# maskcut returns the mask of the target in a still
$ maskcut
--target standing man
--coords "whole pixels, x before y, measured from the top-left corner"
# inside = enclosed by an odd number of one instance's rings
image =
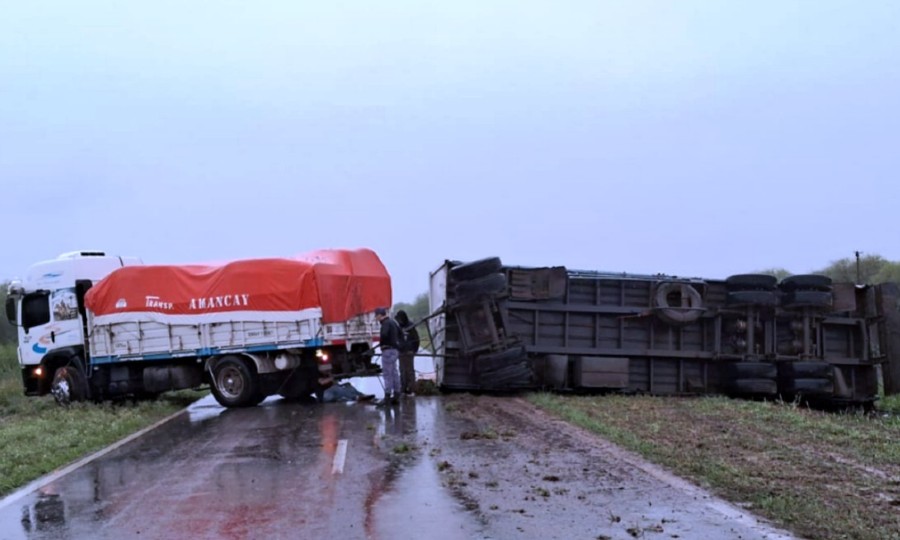
[[[414,363],[414,359],[420,345],[420,339],[417,331],[404,310],[399,310],[396,315],[396,321],[400,327],[401,335],[401,339],[399,351],[399,359],[401,387],[403,394],[411,396],[414,392],[416,377]]]
[[[389,317],[385,308],[380,307],[375,310],[376,319],[380,322],[380,343],[385,395],[383,400],[376,405],[381,406],[398,403],[401,389],[397,363],[398,362],[401,334],[399,326],[396,321]]]

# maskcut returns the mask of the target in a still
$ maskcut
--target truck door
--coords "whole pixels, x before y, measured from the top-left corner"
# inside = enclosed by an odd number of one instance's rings
[[[51,332],[48,328],[50,321],[49,291],[41,291],[31,292],[21,299],[21,318],[19,332],[19,344],[22,360],[25,365],[37,365],[52,345]]]

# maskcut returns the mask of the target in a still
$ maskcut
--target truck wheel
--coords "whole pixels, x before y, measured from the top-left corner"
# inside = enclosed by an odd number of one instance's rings
[[[775,379],[777,375],[777,369],[775,364],[767,362],[734,362],[727,365],[725,370],[730,379]]]
[[[243,359],[233,356],[226,356],[217,362],[213,370],[213,382],[211,388],[216,400],[224,407],[243,407],[254,406],[263,400],[259,397],[264,398],[259,391],[257,378],[253,371]]]
[[[453,281],[457,282],[468,281],[491,274],[499,272],[502,267],[501,261],[497,256],[483,259],[461,264],[450,269],[449,273]]]
[[[506,275],[499,273],[494,273],[470,281],[466,281],[458,284],[455,289],[457,301],[464,303],[482,295],[488,295],[501,292],[506,288],[507,284]]]
[[[61,367],[56,370],[51,385],[51,392],[58,404],[66,406],[73,402],[84,401],[88,396],[87,380],[83,372],[79,366],[75,364],[70,365]]]
[[[772,291],[752,290],[750,291],[739,291],[727,293],[726,301],[726,305],[731,306],[748,306],[750,305],[772,307],[778,305],[778,296]]]
[[[798,361],[796,362],[785,362],[779,364],[779,375],[787,379],[825,379],[832,380],[834,373],[834,368],[830,363],[819,361]]]
[[[480,356],[475,359],[476,370],[482,373],[498,369],[522,362],[526,357],[523,347],[515,347],[502,352]]]
[[[832,395],[834,392],[834,385],[832,379],[818,378],[797,378],[797,379],[786,381],[783,386],[783,391],[787,394],[791,395],[816,396]]]
[[[730,383],[730,387],[733,394],[748,395],[773,395],[777,393],[777,382],[771,379],[761,378],[757,379],[753,378],[747,378],[745,379],[735,379]]]
[[[533,372],[525,361],[511,365],[499,369],[481,374],[478,380],[484,389],[500,389],[515,386],[528,386],[532,384],[532,380]]]
[[[740,274],[731,276],[725,279],[727,289],[730,291],[753,290],[771,291],[775,289],[777,284],[777,277],[765,274]]]
[[[806,275],[797,275],[788,277],[782,280],[779,287],[785,291],[805,290],[831,292],[832,279],[824,275],[808,274]]]
[[[821,291],[812,291],[798,290],[787,294],[782,304],[786,308],[800,308],[804,307],[819,308],[827,308],[832,306],[833,300],[831,292]]]

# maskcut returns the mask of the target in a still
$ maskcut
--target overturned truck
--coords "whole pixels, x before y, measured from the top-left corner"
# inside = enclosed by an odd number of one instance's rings
[[[543,388],[556,390],[641,392],[662,395],[711,394],[805,400],[826,405],[870,405],[877,399],[881,371],[886,393],[900,393],[900,317],[897,284],[869,286],[837,283],[822,275],[797,275],[780,280],[766,274],[737,274],[723,280],[567,270],[563,267],[529,268],[503,265],[497,257],[466,263],[447,261],[430,276],[430,331],[436,355],[437,382],[444,390],[506,390]]]

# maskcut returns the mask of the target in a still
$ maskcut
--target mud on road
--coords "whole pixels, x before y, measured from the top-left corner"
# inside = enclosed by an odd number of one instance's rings
[[[448,422],[445,429],[437,431],[428,445],[444,483],[467,508],[479,516],[486,538],[791,538],[788,533],[773,528],[758,519],[628,452],[572,425],[552,417],[519,398],[463,395],[457,394],[441,398]]]

